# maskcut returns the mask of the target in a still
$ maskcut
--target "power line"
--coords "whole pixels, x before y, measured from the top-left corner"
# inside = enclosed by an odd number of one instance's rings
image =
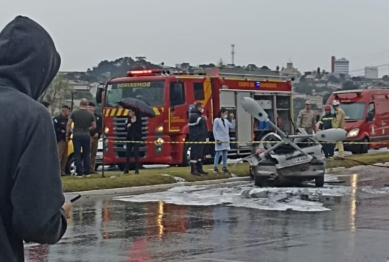
[[[366,69],[364,68],[360,68],[362,69],[357,69],[351,70],[348,72],[354,72],[363,71]],[[379,68],[382,67],[389,66],[389,64],[381,64],[383,65],[372,66],[375,67]]]

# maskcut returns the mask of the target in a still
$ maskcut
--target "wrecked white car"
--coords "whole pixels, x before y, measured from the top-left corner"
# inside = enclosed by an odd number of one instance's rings
[[[275,144],[267,142],[260,142],[259,144],[254,150],[253,154],[246,159],[250,164],[250,174],[252,175],[257,186],[263,186],[267,181],[281,182],[284,180],[292,180],[298,182],[314,180],[317,187],[322,187],[324,183],[325,164],[321,159],[321,145],[316,139],[310,137],[306,138],[297,138],[291,141],[304,151],[307,155],[303,154],[292,146],[288,144],[282,145],[268,152],[261,158],[261,154],[272,147]],[[282,142],[283,140],[277,133],[269,133],[260,140],[263,141],[267,141]],[[305,130],[298,130],[301,132],[306,134]]]
[[[277,133],[270,133],[263,137],[260,143],[254,150],[253,154],[243,159],[249,162],[250,166],[250,172],[257,186],[263,186],[270,182],[282,182],[287,180],[297,182],[315,180],[316,187],[322,187],[324,184],[325,164],[321,156],[321,146],[319,141],[332,142],[341,141],[346,139],[346,131],[342,129],[330,129],[318,132],[312,135],[306,133],[304,129],[299,129],[297,135],[289,135],[280,130],[276,125],[269,120],[267,114],[253,98],[246,97],[241,100],[242,107],[255,118],[261,121],[266,121]]]

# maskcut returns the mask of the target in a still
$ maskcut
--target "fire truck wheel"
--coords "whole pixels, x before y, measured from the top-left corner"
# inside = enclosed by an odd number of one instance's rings
[[[116,165],[118,166],[118,167],[120,171],[124,171],[125,167],[125,163],[121,163]]]

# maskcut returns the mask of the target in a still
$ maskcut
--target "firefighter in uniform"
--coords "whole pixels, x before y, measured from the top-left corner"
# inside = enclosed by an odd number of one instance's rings
[[[208,132],[206,122],[206,117],[202,116],[204,109],[202,104],[199,101],[195,106],[190,112],[189,123],[188,122],[189,130],[189,138],[191,142],[201,142],[198,144],[191,144],[190,158],[191,170],[191,174],[199,176],[202,174],[209,174],[203,170],[203,163],[205,144],[206,140],[208,136]]]
[[[345,113],[340,107],[340,102],[337,100],[333,100],[332,105],[335,112],[335,116],[333,122],[333,128],[339,128],[344,129],[345,121]],[[343,143],[344,142],[340,141],[336,143],[336,149],[337,147],[339,154],[337,155],[341,158],[344,158],[344,148]]]
[[[324,130],[332,128],[332,126],[334,118],[334,114],[331,113],[331,108],[329,105],[325,105],[324,108],[325,113],[322,117],[319,123],[319,130]],[[325,158],[333,158],[334,154],[335,146],[335,144],[331,143],[325,143],[321,145],[325,156]]]
[[[57,140],[57,144],[60,163],[61,171],[61,175],[64,176],[66,175],[65,170],[68,158],[68,143],[66,140],[66,128],[68,120],[68,117],[70,113],[70,107],[66,105],[64,105],[61,110],[61,114],[53,118],[54,126]]]
[[[313,134],[313,131],[316,131],[316,124],[315,113],[310,109],[311,105],[310,101],[306,101],[305,105],[305,109],[302,109],[299,113],[297,120],[297,127],[305,129],[305,131],[309,134]]]
[[[95,174],[97,173],[95,169],[96,165],[96,157],[98,149],[98,142],[101,136],[102,132],[102,117],[101,115],[96,113],[95,110],[95,105],[93,102],[89,102],[88,106],[88,110],[93,114],[94,114],[96,121],[96,129],[91,130],[90,133],[91,137],[90,142],[90,153],[91,151],[90,162],[91,174]]]

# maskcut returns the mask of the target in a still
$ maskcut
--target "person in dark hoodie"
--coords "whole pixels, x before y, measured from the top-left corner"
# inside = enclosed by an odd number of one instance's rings
[[[201,116],[204,110],[202,103],[199,102],[195,104],[195,107],[190,111],[189,124],[188,122],[189,130],[189,138],[191,142],[200,142],[198,143],[191,144],[190,156],[191,172],[192,175],[200,176],[202,174],[209,174],[203,170],[203,164],[204,152],[205,144],[201,142],[205,142],[208,136],[208,132],[206,122],[206,117]]]
[[[54,244],[61,239],[67,228],[67,223],[66,219],[69,215],[71,204],[65,200],[62,190],[59,161],[55,134],[51,116],[45,107],[37,100],[48,86],[58,71],[60,64],[60,57],[50,36],[39,24],[26,17],[18,16],[5,27],[0,33],[0,109],[3,115],[0,144],[0,261],[17,262],[24,261],[24,252],[23,241],[44,244]]]

